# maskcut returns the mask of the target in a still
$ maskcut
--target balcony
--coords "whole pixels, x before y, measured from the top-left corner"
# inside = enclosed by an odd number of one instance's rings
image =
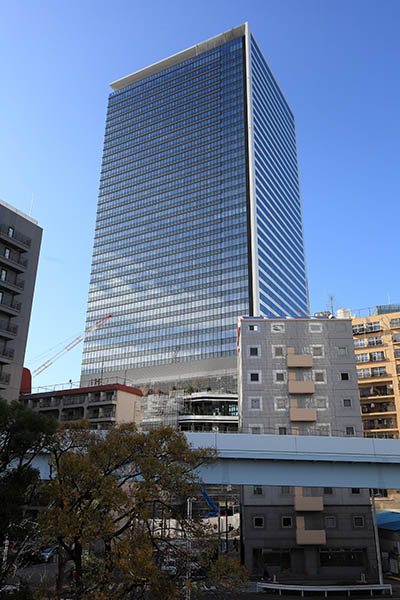
[[[6,337],[13,338],[17,335],[18,327],[14,325],[11,325],[4,321],[0,321],[0,336]]]
[[[14,349],[9,349],[5,348],[1,350],[0,351],[0,362],[1,360],[5,360],[8,362],[12,361],[14,357],[15,352]]]
[[[315,386],[314,382],[310,381],[298,381],[293,379],[289,379],[288,386],[288,390],[289,394],[308,394],[306,395],[314,394],[315,390]]]
[[[290,421],[309,422],[315,422],[317,419],[317,412],[315,408],[306,408],[290,407]]]
[[[25,282],[22,280],[15,278],[13,282],[9,277],[8,273],[6,279],[1,279],[0,282],[1,286],[7,289],[9,289],[13,291],[18,291],[18,292],[24,289]]]
[[[326,545],[326,534],[325,530],[305,530],[305,519],[301,516],[296,516],[296,543],[300,545]]]
[[[8,226],[4,224],[0,224],[0,237],[7,240],[7,243],[11,244],[15,243],[18,247],[21,245],[26,248],[30,248],[31,244],[31,238],[28,237],[22,234],[14,228]]]
[[[392,396],[394,395],[394,391],[392,386],[384,386],[380,387],[376,387],[360,388],[360,399],[362,400],[366,398],[375,398],[379,397]]]
[[[2,311],[10,313],[14,315],[20,312],[21,308],[21,303],[10,299],[4,298],[3,299],[0,303],[0,308]]]
[[[5,256],[5,255],[0,257],[1,262],[12,267],[13,268],[19,270],[20,272],[24,272],[25,271],[28,264],[28,263],[27,259],[23,258],[16,253],[12,252],[8,255],[10,256]]]
[[[44,398],[46,399],[41,399],[39,403],[39,407],[44,409],[48,408],[52,408],[60,406],[60,399],[56,398]]]
[[[288,352],[287,357],[287,368],[311,368],[313,365],[313,358],[311,354],[296,354]]]
[[[296,511],[305,512],[314,512],[319,511],[317,512],[323,511],[324,506],[322,497],[313,497],[295,496],[295,502],[294,506]]]
[[[85,403],[85,396],[79,397],[64,397],[63,400],[63,406],[81,405]]]
[[[391,404],[379,403],[373,407],[364,404],[361,408],[363,416],[367,414],[381,413],[390,412],[396,412],[395,404],[389,403]]]

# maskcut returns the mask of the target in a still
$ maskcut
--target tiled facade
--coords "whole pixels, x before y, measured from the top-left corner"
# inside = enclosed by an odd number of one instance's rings
[[[239,431],[256,434],[341,436],[362,436],[362,432],[351,324],[350,319],[285,319],[239,318],[238,342]],[[369,491],[357,489],[320,488],[317,481],[315,487],[279,487],[245,486],[242,491],[242,530],[245,552],[245,561],[252,576],[261,576],[266,571],[280,579],[304,581],[308,579],[329,582],[358,578],[362,572],[368,577],[375,577],[376,559]]]

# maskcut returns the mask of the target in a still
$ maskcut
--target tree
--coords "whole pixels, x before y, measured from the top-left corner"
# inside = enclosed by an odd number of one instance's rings
[[[61,548],[74,563],[76,598],[89,598],[137,598],[150,587],[153,595],[165,598],[176,598],[182,585],[182,578],[187,575],[194,545],[201,540],[203,550],[210,549],[205,554],[212,556],[214,543],[207,532],[195,521],[187,518],[186,511],[176,500],[190,496],[198,479],[196,469],[202,464],[213,459],[215,453],[209,449],[192,450],[183,434],[168,427],[162,427],[148,433],[138,432],[134,424],[119,425],[105,435],[90,431],[86,422],[62,426],[50,449],[52,468],[51,477],[44,490],[49,504],[41,519],[42,531],[49,537],[57,540]],[[58,578],[57,593],[61,594],[63,574],[62,567]],[[94,551],[87,560],[84,551],[91,546]],[[172,558],[176,567],[171,570],[167,564]],[[176,533],[182,537],[180,542],[172,539]],[[171,533],[171,521],[175,529]]]
[[[57,428],[57,422],[32,411],[15,401],[10,404],[0,399],[0,547],[2,551],[0,573],[0,588],[4,583],[5,579],[19,566],[32,541],[32,535],[37,527],[37,523],[25,515],[25,506],[29,504],[39,482],[39,471],[32,466],[33,461],[41,454],[49,443]]]

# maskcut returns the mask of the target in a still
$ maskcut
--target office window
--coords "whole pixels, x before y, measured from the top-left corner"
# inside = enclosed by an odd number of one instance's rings
[[[374,367],[372,368],[371,369],[371,377],[377,377],[381,376],[386,375],[386,367]]]
[[[252,346],[248,348],[249,352],[249,357],[258,357],[259,355],[259,347],[257,346]]]
[[[342,372],[341,375],[341,380],[344,381],[348,381],[350,379],[349,375],[350,374],[346,372]]]
[[[276,358],[280,358],[284,356],[284,347],[282,346],[273,346],[272,348],[273,356]]]
[[[328,528],[336,528],[336,517],[334,516],[326,516],[325,519],[325,527]]]
[[[271,332],[274,333],[283,333],[285,330],[285,325],[282,323],[275,323],[271,324]]]
[[[357,371],[357,375],[358,379],[366,378],[370,377],[370,370],[369,368],[365,368],[363,369],[358,369]]]
[[[395,318],[390,320],[390,324],[391,328],[400,328],[400,318]]]
[[[249,409],[252,410],[261,410],[262,408],[262,401],[261,397],[249,397]]]
[[[366,525],[365,524],[364,516],[354,516],[353,519],[353,527],[358,528],[362,528]]]
[[[326,495],[332,495],[333,493],[333,488],[331,487],[324,487],[323,490],[323,494]]]
[[[258,325],[252,324],[248,326],[248,330],[252,332],[257,332],[258,330]]]
[[[256,528],[263,528],[264,526],[264,517],[260,516],[257,516],[253,517],[253,527]]]
[[[355,435],[355,431],[354,426],[349,426],[347,427],[346,428],[346,436],[353,436]]]
[[[381,330],[381,326],[379,321],[377,322],[366,323],[365,327],[367,333],[370,332],[380,331]]]
[[[337,352],[338,356],[346,356],[347,354],[347,348],[346,346],[344,347],[339,347],[337,348]]]
[[[354,495],[359,495],[360,493],[360,488],[351,488],[351,493]]]
[[[15,231],[13,227],[9,226],[11,227],[8,227],[8,237],[13,238],[14,236]]]
[[[347,408],[348,407],[350,408],[352,405],[352,400],[350,399],[343,399],[343,406]]]
[[[324,350],[323,346],[312,346],[311,348],[313,357],[317,358],[319,357],[323,357],[324,355]]]
[[[282,528],[292,528],[293,524],[293,520],[291,516],[282,516],[281,519],[281,524]]]
[[[262,486],[254,486],[253,489],[253,495],[263,495],[263,490]]]
[[[3,281],[5,281],[7,277],[7,271],[5,269],[1,269],[0,274],[0,279]]]
[[[355,348],[367,347],[367,339],[365,338],[357,338],[355,339],[354,340],[354,344]]]
[[[400,349],[395,349],[394,352],[394,357],[396,358],[400,358]]]
[[[380,336],[375,336],[373,337],[369,337],[367,341],[368,341],[368,346],[377,346],[382,344],[382,337]]]
[[[392,337],[392,341],[395,343],[399,343],[400,341],[400,334],[393,334]]]
[[[358,325],[353,325],[352,328],[353,335],[362,334],[360,333],[365,333],[365,328],[364,324],[356,324]]]

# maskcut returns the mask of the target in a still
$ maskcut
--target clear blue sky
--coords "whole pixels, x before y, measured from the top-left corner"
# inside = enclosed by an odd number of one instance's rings
[[[35,0],[0,0],[0,43],[2,92],[0,98],[0,198],[29,214],[32,192],[35,197],[32,214],[43,228],[44,233],[25,365],[33,368],[41,363],[37,356],[84,329],[98,185],[109,82],[242,23],[248,21],[296,116],[306,249],[312,311],[327,309],[329,293],[335,295],[335,307],[360,308],[388,302],[400,302],[398,225],[399,219],[398,191],[400,122],[399,118],[400,0],[190,0]],[[45,385],[79,379],[82,345],[39,376],[34,385]]]

